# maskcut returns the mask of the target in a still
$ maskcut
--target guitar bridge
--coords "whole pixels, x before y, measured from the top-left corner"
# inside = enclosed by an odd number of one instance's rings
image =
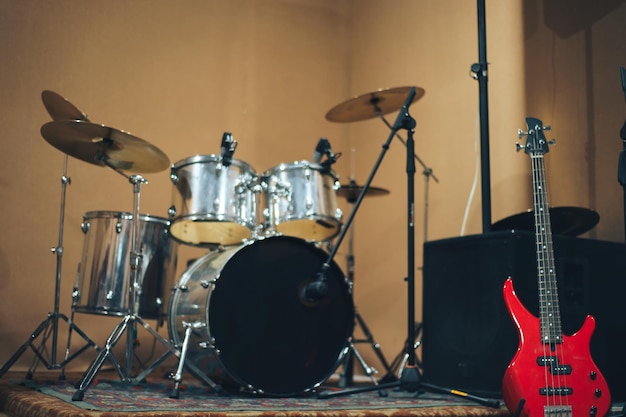
[[[572,417],[572,410],[571,406],[544,406],[544,417]]]

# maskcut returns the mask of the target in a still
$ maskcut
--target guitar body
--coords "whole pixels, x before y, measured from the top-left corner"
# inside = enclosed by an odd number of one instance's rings
[[[587,316],[580,330],[571,336],[564,335],[558,344],[542,344],[540,320],[529,312],[522,304],[515,293],[511,277],[505,283],[503,290],[505,305],[517,329],[519,337],[519,344],[517,352],[505,372],[503,380],[503,398],[508,408],[513,412],[518,409],[521,399],[525,401],[519,417],[547,417],[551,416],[596,417],[603,417],[609,412],[611,404],[609,388],[606,381],[591,358],[589,346],[595,326],[595,319],[591,316]],[[559,389],[550,395],[541,392],[545,387]],[[551,364],[555,364],[560,371],[553,371]]]

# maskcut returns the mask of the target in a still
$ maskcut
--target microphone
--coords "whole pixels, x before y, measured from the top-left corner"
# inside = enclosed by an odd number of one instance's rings
[[[327,156],[330,149],[330,145],[329,141],[325,138],[321,137],[315,149],[313,154],[312,161],[316,163],[320,163],[322,158],[326,153]]]
[[[300,293],[300,297],[306,302],[310,303],[314,303],[325,297],[328,293],[328,286],[326,282],[320,276],[319,278],[305,285],[302,289]]]
[[[237,142],[233,138],[232,134],[228,132],[224,132],[223,137],[222,135],[221,149],[222,165],[227,167],[231,165],[232,161],[232,157],[237,146]]]

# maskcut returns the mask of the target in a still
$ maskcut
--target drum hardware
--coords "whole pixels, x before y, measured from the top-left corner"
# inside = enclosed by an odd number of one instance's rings
[[[408,335],[405,344],[404,349],[399,352],[392,362],[393,366],[387,369],[387,374],[380,380],[393,380],[393,375],[401,376],[403,371],[409,360],[406,349],[411,347],[409,340],[414,340],[414,352],[421,344],[421,323],[415,322],[414,327],[410,324],[408,328],[414,328],[413,336]],[[434,174],[432,169],[426,165],[416,153],[412,151],[414,161],[416,161],[423,167],[424,183],[424,207],[423,230],[423,242],[428,242],[428,221],[429,193],[430,177],[438,184],[438,179]],[[369,96],[368,100],[375,116],[379,118],[391,131],[394,127],[388,122],[384,116],[391,107],[389,102],[379,93],[374,93]],[[404,145],[408,152],[407,144],[403,137],[396,130],[395,137]],[[413,359],[418,372],[422,368],[416,355]],[[357,101],[362,104],[364,99],[368,96],[361,96]],[[389,90],[390,91],[401,91],[401,88]],[[422,90],[421,94],[424,94]]]
[[[72,397],[72,401],[80,401],[93,380],[107,358],[112,364],[123,382],[130,382],[141,381],[159,365],[172,354],[179,356],[180,352],[169,341],[164,338],[141,317],[139,310],[139,298],[141,290],[139,279],[143,254],[142,253],[139,216],[141,185],[148,183],[142,176],[135,174],[128,176],[115,166],[109,163],[108,159],[104,157],[103,162],[129,180],[133,187],[133,212],[130,220],[131,228],[131,249],[129,258],[131,275],[129,286],[128,310],[122,319],[116,326],[108,337],[104,347],[98,354],[77,385],[77,390]],[[137,328],[138,323],[168,350],[140,375],[133,378],[130,374],[132,367],[134,344]],[[125,365],[124,370],[114,357],[112,350],[122,337],[126,332]]]
[[[54,311],[48,313],[47,317],[35,330],[24,344],[20,347],[0,370],[0,377],[2,377],[28,348],[32,349],[36,356],[27,374],[27,378],[31,379],[39,362],[43,363],[47,369],[61,369],[60,379],[64,379],[65,366],[89,348],[93,347],[97,352],[100,348],[74,323],[73,316],[69,318],[60,311],[60,292],[62,268],[63,244],[67,186],[71,184],[71,178],[67,175],[68,155],[64,152],[63,173],[61,177],[61,191],[59,229],[57,246],[52,248],[51,252],[56,255],[56,271],[55,280]],[[88,121],[88,117],[66,99],[54,92],[45,89],[42,93],[42,100],[50,116],[55,120],[65,120],[72,119]],[[85,344],[78,350],[70,356],[70,339],[68,338],[64,359],[57,363],[58,333],[60,319],[69,325],[69,336],[74,330],[84,339]],[[44,356],[47,351],[46,343],[51,336],[52,340],[48,361]],[[36,349],[33,345],[40,335],[42,336],[40,345]]]
[[[81,379],[71,400],[82,400],[86,391],[104,362],[108,357],[123,382],[131,382],[143,379],[170,355],[180,356],[180,352],[156,331],[142,318],[139,312],[140,290],[139,279],[143,255],[140,240],[140,203],[141,185],[148,182],[138,173],[162,171],[169,166],[169,158],[158,148],[141,139],[121,130],[80,120],[65,120],[46,123],[41,128],[42,135],[53,146],[79,159],[96,165],[110,168],[124,177],[133,185],[133,211],[130,219],[131,231],[131,247],[129,257],[129,265],[131,276],[129,285],[128,310],[107,339],[104,348],[100,349],[97,356]],[[137,324],[141,325],[159,342],[168,350],[139,376],[133,379],[130,374],[132,366],[133,351]],[[125,367],[123,370],[112,353],[112,349],[126,332]],[[133,173],[127,176],[126,171]]]
[[[414,180],[416,160],[423,165],[427,183],[432,171],[424,165],[415,153],[413,136],[416,123],[408,110],[412,102],[424,95],[424,91],[415,87],[402,87],[395,89],[375,92],[358,97],[336,107],[327,114],[327,118],[332,121],[350,121],[363,120],[379,116],[387,124],[391,131],[378,159],[354,205],[346,226],[349,227],[358,208],[394,136],[398,136],[398,130],[403,129],[407,130],[407,139],[405,143],[406,153],[407,195],[407,241],[408,255],[407,264],[408,274],[406,278],[408,296],[407,304],[408,310],[406,358],[398,380],[369,387],[353,388],[335,392],[321,392],[318,397],[325,398],[374,390],[398,387],[408,392],[419,392],[420,388],[464,397],[485,405],[499,408],[500,402],[477,397],[470,394],[433,385],[422,381],[415,350],[416,332],[418,328],[415,318],[415,260],[414,211]],[[304,288],[302,296],[320,299],[326,295],[324,271],[326,263],[316,278],[316,282],[308,292]],[[399,101],[395,94],[402,90],[409,91],[394,124],[390,126],[381,115],[392,111]],[[345,234],[345,228],[338,238],[337,248]],[[428,204],[426,199],[425,222],[427,219],[427,210]],[[426,238],[426,227],[423,234]],[[331,260],[334,252],[329,255]],[[343,110],[344,116],[340,117]]]
[[[414,251],[414,187],[415,159],[413,135],[416,123],[407,110],[410,105],[424,94],[424,90],[412,87],[392,89],[385,91],[380,91],[358,97],[334,108],[327,115],[327,119],[334,121],[349,121],[364,120],[396,110],[400,100],[397,94],[406,95],[400,111],[393,126],[389,126],[391,131],[378,159],[354,204],[351,214],[346,225],[348,228],[351,224],[357,209],[371,184],[373,178],[393,138],[398,135],[398,130],[406,129],[408,133],[405,146],[407,156],[406,160],[408,212],[407,220],[408,250],[407,264],[408,274],[406,278],[408,285],[408,340],[415,340],[414,299],[414,272],[415,268]],[[350,389],[332,393],[324,392],[320,393],[320,398],[327,398],[333,396],[359,392],[397,387],[413,392],[417,391],[421,383],[421,378],[416,363],[416,354],[413,349],[409,349],[406,367],[402,371],[400,378],[393,382],[366,387]],[[311,295],[315,298],[324,297],[325,288],[323,268],[317,278],[317,285],[311,288],[310,292],[303,291],[303,296]],[[338,239],[337,248],[345,234],[344,229]],[[335,254],[331,252],[329,259]]]
[[[355,305],[355,312],[356,324],[359,326],[365,337],[364,339],[352,339],[349,346],[349,350],[345,357],[339,379],[339,387],[345,387],[353,385],[353,376],[354,358],[358,361],[366,375],[369,377],[374,385],[378,385],[378,380],[373,376],[379,372],[375,368],[368,365],[358,350],[355,345],[361,343],[365,343],[369,344],[388,373],[392,371],[379,345],[375,340],[365,321],[359,313]],[[355,180],[352,178],[348,184],[343,184],[339,190],[338,195],[344,197],[350,204],[354,204],[363,187],[358,186]],[[348,253],[346,256],[347,261],[348,281],[354,286],[354,279],[355,261],[353,247],[354,249],[354,228],[350,228],[348,243]],[[386,189],[374,187],[370,187],[366,192],[365,196],[376,196],[385,195],[390,192]],[[385,395],[385,391],[379,391],[380,395]]]
[[[183,321],[182,323],[185,330],[184,335],[184,339],[182,344],[180,357],[178,366],[176,372],[173,376],[172,379],[175,383],[174,387],[171,394],[170,393],[170,398],[178,399],[180,394],[179,389],[180,383],[182,382],[183,368],[185,364],[186,359],[188,350],[189,340],[191,334],[194,329],[200,329],[206,327],[206,323],[196,321],[191,323],[185,322]]]

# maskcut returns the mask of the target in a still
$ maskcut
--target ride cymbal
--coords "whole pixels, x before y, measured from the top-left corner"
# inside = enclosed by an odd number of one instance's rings
[[[551,229],[553,234],[571,236],[577,236],[590,230],[598,224],[599,220],[599,215],[596,211],[586,208],[565,206],[563,207],[552,207],[549,209],[550,215]],[[534,211],[530,209],[526,211],[500,220],[491,226],[492,231],[516,230],[531,231],[535,231]]]
[[[157,147],[129,133],[106,126],[79,120],[62,120],[45,123],[41,128],[41,133],[47,142],[56,148],[69,155],[89,163],[101,166],[109,166],[116,169],[136,173],[148,173],[162,171],[169,167],[170,162],[168,157]]]
[[[406,99],[408,94],[413,87],[394,87],[396,88],[381,89],[358,96],[348,100],[332,108],[326,115],[326,119],[332,122],[353,122],[365,120],[390,113],[401,109]],[[425,93],[424,89],[416,87],[416,93],[412,102],[419,100]]]
[[[44,90],[41,95],[44,106],[53,120],[78,120],[89,121],[88,116],[82,112],[66,99],[53,91],[48,90]]]
[[[349,184],[341,184],[341,187],[337,190],[336,194],[341,197],[344,197],[350,203],[356,202],[357,198],[361,193],[364,187],[356,184],[353,180]],[[375,187],[369,186],[364,196],[366,197],[373,196],[379,196],[389,194],[389,191],[386,189]]]

